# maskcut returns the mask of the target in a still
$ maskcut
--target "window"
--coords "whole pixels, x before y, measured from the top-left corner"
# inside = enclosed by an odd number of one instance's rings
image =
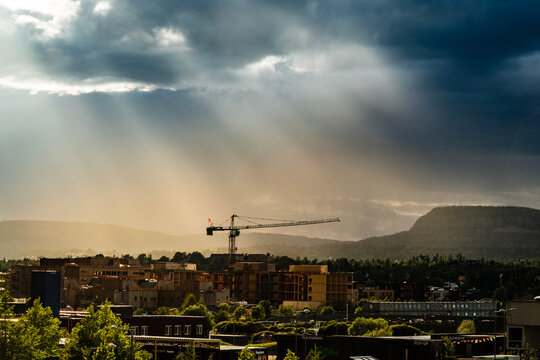
[[[178,335],[180,336],[182,335],[181,330],[181,325],[175,325],[175,328],[174,335]]]
[[[191,325],[185,325],[184,328],[184,334],[186,335],[190,335],[191,333]]]
[[[165,328],[165,335],[168,336],[172,335],[172,326],[170,325],[166,325]]]
[[[148,326],[141,326],[141,335],[148,335]]]
[[[129,329],[130,332],[129,333],[134,335],[138,335],[138,326],[131,326]]]
[[[523,349],[523,328],[519,327],[509,327],[508,330],[508,348],[515,349]]]
[[[197,335],[202,335],[203,333],[203,326],[202,324],[198,324],[197,326],[196,324],[196,331]]]

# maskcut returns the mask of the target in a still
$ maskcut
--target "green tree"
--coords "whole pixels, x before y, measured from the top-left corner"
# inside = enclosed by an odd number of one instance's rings
[[[196,304],[189,306],[183,310],[181,311],[181,315],[201,316],[205,316],[208,328],[212,328],[212,317],[208,310],[204,304],[205,303],[196,303]]]
[[[152,256],[151,254],[145,255],[147,254],[142,254],[138,255],[137,259],[141,265],[150,265],[152,262]]]
[[[197,300],[194,294],[188,294],[184,299],[181,309],[185,309],[190,306],[197,304]]]
[[[348,331],[350,335],[359,335],[374,336],[379,333],[385,333],[386,331],[390,331],[388,322],[381,318],[374,319],[370,318],[357,317],[353,322],[349,328]]]
[[[260,306],[256,306],[251,309],[251,318],[252,316],[253,320],[257,320],[260,321],[265,319],[265,313],[264,309]]]
[[[195,349],[194,344],[193,345],[189,345],[185,350],[179,352],[176,358],[176,360],[196,360],[197,358]]]
[[[389,327],[381,327],[383,328],[378,328],[367,332],[362,336],[373,337],[392,336],[392,329]]]
[[[333,307],[331,306],[324,306],[319,309],[319,314],[322,315],[334,315],[335,313],[335,311]]]
[[[141,308],[138,308],[134,310],[133,315],[142,315],[146,314],[146,313],[145,309]]]
[[[498,287],[494,292],[492,297],[494,301],[496,301],[501,308],[505,306],[507,301],[508,301],[509,296],[507,287],[501,286],[503,287]]]
[[[155,312],[158,315],[169,315],[171,314],[171,310],[167,307],[165,306],[161,306],[156,309]]]
[[[187,260],[187,253],[183,252],[176,252],[172,258],[171,260],[172,262],[181,263],[185,263]]]
[[[215,324],[225,321],[229,321],[230,319],[230,314],[226,311],[222,310],[218,310],[218,311],[214,313],[213,319]]]
[[[524,352],[523,353],[521,357],[521,360],[538,360],[540,356],[540,354],[538,350],[533,347],[528,343],[526,343]]]
[[[287,352],[284,358],[284,360],[300,360],[300,358],[293,352],[289,349],[287,349]]]
[[[443,341],[444,348],[443,353],[443,359],[446,360],[452,360],[456,359],[455,351],[455,347],[450,338],[444,336]]]
[[[75,327],[69,337],[63,355],[63,359],[70,360],[83,360],[90,359],[94,360],[123,359],[147,360],[151,358],[151,354],[141,349],[142,345],[132,341],[129,336],[126,336],[127,326],[122,323],[121,319],[112,312],[109,305],[105,304],[106,305],[96,311],[92,305],[88,309],[88,315],[81,320]]]
[[[476,331],[475,324],[473,320],[463,320],[457,329],[457,332],[461,334],[472,334],[476,333]]]
[[[264,309],[265,318],[267,318],[271,316],[272,314],[272,308],[271,304],[269,300],[261,300],[258,305]]]
[[[229,313],[230,313],[230,305],[227,303],[221,303],[217,305],[217,309],[218,311],[221,310],[225,311]]]
[[[243,306],[240,306],[236,308],[233,313],[233,318],[237,320],[241,319],[242,318],[246,318],[248,314],[247,308]]]
[[[8,359],[12,351],[11,350],[12,324],[9,320],[14,317],[13,310],[13,306],[9,306],[9,302],[13,300],[8,291],[4,291],[0,296],[0,314],[1,318],[0,325],[0,359]]]
[[[289,317],[294,315],[295,311],[293,306],[291,305],[285,305],[281,304],[278,309],[278,312],[280,316],[287,316]]]
[[[43,308],[39,300],[35,300],[32,306],[25,315],[21,316],[17,322],[9,320],[14,317],[13,308],[9,303],[12,299],[8,292],[4,291],[0,296],[0,359],[27,360],[31,360],[36,359],[40,360],[59,355],[59,348],[58,344],[60,336],[59,325],[59,320],[52,317],[52,311],[48,308]]]
[[[392,331],[392,335],[397,336],[412,336],[422,334],[423,332],[419,329],[410,325],[406,324],[394,324],[396,325],[391,325],[390,328]]]
[[[348,334],[348,330],[349,324],[345,322],[340,322],[332,320],[323,324],[319,329],[319,335],[346,335]]]
[[[255,353],[250,350],[249,350],[248,346],[245,346],[242,350],[239,356],[238,355],[238,360],[256,360],[256,356]]]
[[[324,357],[321,350],[317,348],[317,347],[315,344],[314,348],[310,349],[310,350],[307,355],[306,360],[322,360]]]
[[[32,359],[38,360],[42,359],[46,359],[59,356],[60,352],[59,344],[60,336],[60,329],[59,331],[60,320],[53,317],[51,307],[43,307],[39,299],[35,299],[33,304],[25,314],[19,318],[15,325],[15,333],[17,337],[23,337],[32,334],[32,341],[34,345],[32,349]]]

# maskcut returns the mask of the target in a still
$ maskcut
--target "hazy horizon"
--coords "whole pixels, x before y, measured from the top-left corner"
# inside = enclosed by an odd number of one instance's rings
[[[427,4],[421,1],[256,2],[238,1],[219,3],[163,1],[89,0],[0,0],[0,42],[4,50],[0,62],[0,218],[105,223],[178,235],[203,233],[209,218],[218,224],[234,213],[247,216],[300,220],[340,217],[341,223],[274,229],[280,233],[353,241],[408,229],[416,219],[434,207],[445,205],[510,205],[540,208],[540,122],[540,26],[535,15],[540,5],[530,0],[512,4],[500,0]]]

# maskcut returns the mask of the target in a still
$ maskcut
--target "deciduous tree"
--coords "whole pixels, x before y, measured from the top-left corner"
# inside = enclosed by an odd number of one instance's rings
[[[77,324],[68,338],[63,357],[64,359],[75,360],[84,360],[89,359],[96,360],[123,359],[146,360],[151,359],[151,355],[147,352],[141,349],[142,345],[132,341],[126,334],[128,327],[122,323],[121,319],[112,312],[109,305],[107,304],[96,311],[92,305],[86,310],[90,313]]]
[[[295,311],[293,306],[281,304],[278,309],[278,312],[280,316],[293,316]]]
[[[476,331],[475,324],[473,320],[463,320],[459,326],[457,330],[458,333],[463,334],[472,334],[476,333]]]

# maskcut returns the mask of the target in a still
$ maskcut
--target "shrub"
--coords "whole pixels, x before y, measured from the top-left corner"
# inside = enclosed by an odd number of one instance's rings
[[[214,323],[219,323],[224,321],[228,321],[230,320],[230,316],[228,312],[224,310],[218,310],[214,315],[213,317]]]
[[[230,334],[242,334],[246,335],[250,337],[254,334],[262,331],[267,330],[265,326],[259,322],[247,321],[238,321],[235,320],[231,321],[226,321],[218,323],[214,328],[217,333]]]
[[[319,332],[320,335],[347,335],[348,333],[349,324],[345,322],[330,321],[320,327]]]
[[[248,313],[247,308],[243,306],[240,306],[236,308],[233,313],[233,318],[237,320],[247,317]]]
[[[459,326],[457,330],[458,333],[463,334],[472,334],[476,333],[475,324],[473,320],[463,320]]]
[[[275,332],[266,330],[255,333],[252,337],[252,343],[268,342],[271,341],[271,337],[275,334]]]
[[[353,335],[379,336],[379,335],[373,335],[381,329],[388,329],[389,325],[387,321],[381,318],[373,319],[374,318],[369,318],[357,317],[348,329],[348,334]],[[380,335],[381,337],[385,335]]]
[[[280,316],[293,316],[295,312],[294,307],[289,305],[285,305],[281,304],[278,309],[278,312]]]
[[[335,311],[333,307],[331,306],[322,306],[324,307],[320,308],[319,313],[321,315],[334,315],[335,313]]]
[[[391,325],[390,328],[392,331],[392,335],[397,336],[412,336],[422,334],[423,332],[419,329],[410,325],[406,324],[398,324],[394,325]]]

